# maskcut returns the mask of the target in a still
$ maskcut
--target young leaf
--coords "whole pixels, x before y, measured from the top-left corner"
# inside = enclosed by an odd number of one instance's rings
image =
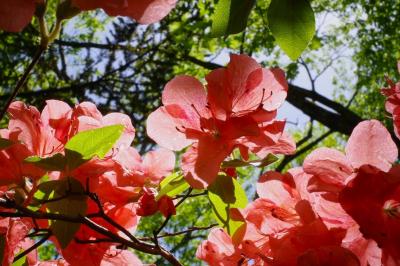
[[[212,18],[212,23],[211,36],[216,37],[225,36],[238,33],[242,31],[246,28],[247,22],[250,12],[255,4],[255,0],[219,0],[219,1],[216,7],[216,10]]]
[[[66,160],[63,154],[57,153],[51,157],[43,158],[36,156],[32,156],[25,159],[24,161],[28,163],[33,164],[45,170],[52,171],[63,171],[65,168],[66,164]]]
[[[14,262],[13,262],[12,266],[28,266],[29,264],[27,262],[27,257],[25,256],[23,257],[18,260]],[[20,252],[15,255],[17,256],[23,252],[23,250],[20,251]]]
[[[109,151],[122,135],[124,128],[122,125],[113,125],[111,126],[84,131],[79,133],[70,139],[65,146],[66,152],[67,164],[70,170],[76,168],[80,165],[96,156],[102,159]]]
[[[13,145],[15,143],[7,139],[1,138],[0,139],[0,150],[6,149],[7,148]]]
[[[268,9],[268,17],[269,27],[277,43],[282,49],[292,60],[296,60],[307,47],[315,33],[315,18],[314,13],[308,0],[272,0]]]
[[[261,168],[269,165],[277,161],[278,159],[279,158],[272,154],[268,154],[265,158],[257,160],[247,161],[236,159],[228,161],[224,161],[222,165],[223,168],[237,167],[252,166]]]
[[[46,185],[45,193],[46,197],[49,195],[49,191],[52,191],[47,199],[52,201],[45,203],[49,213],[56,213],[66,215],[72,217],[83,216],[86,214],[87,206],[86,197],[84,194],[84,189],[80,182],[73,178],[67,178],[57,181],[51,181],[42,184],[53,182],[53,183]],[[56,220],[51,222],[50,228],[60,244],[62,248],[66,248],[70,242],[74,237],[75,233],[79,230],[81,224]]]
[[[159,192],[156,197],[156,201],[158,201],[162,196],[166,195],[170,197],[173,197],[181,193],[187,189],[189,188],[189,184],[186,181],[183,175],[177,173],[173,173],[162,180],[160,184],[160,188]]]
[[[226,228],[227,232],[232,236],[236,231],[243,223],[239,221],[235,221],[230,218],[230,209],[235,208],[242,208],[246,207],[248,201],[245,192],[237,180],[220,174],[212,185],[208,189],[208,196],[211,204],[213,208],[213,213],[219,224],[224,228]]]

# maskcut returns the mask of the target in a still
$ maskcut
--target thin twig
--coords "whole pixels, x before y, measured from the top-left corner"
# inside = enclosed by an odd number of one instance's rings
[[[90,192],[87,194],[90,199],[96,203],[99,209],[98,217],[100,217],[102,218],[111,225],[123,233],[129,238],[133,241],[137,243],[139,242],[136,237],[131,234],[128,230],[116,222],[107,215],[105,213],[102,205],[98,197],[95,193],[90,193]]]
[[[307,145],[303,148],[299,150],[294,154],[289,156],[286,156],[282,161],[276,168],[276,171],[281,172],[286,165],[296,158],[309,150],[320,142],[334,132],[331,130],[328,131]]]
[[[24,85],[33,69],[38,62],[42,55],[46,49],[41,46],[39,46],[39,47],[35,53],[34,57],[33,57],[31,62],[28,66],[23,75],[19,80],[13,91],[7,101],[5,106],[2,109],[0,115],[0,121],[3,119],[10,105],[17,95],[22,87]]]
[[[160,233],[167,224],[169,221],[171,217],[171,215],[169,215],[164,221],[162,225],[156,230],[153,232],[154,238],[156,245],[158,241],[157,241],[159,233]],[[193,189],[191,188],[190,188],[187,193],[175,206],[176,209],[179,205],[180,205],[188,198],[191,193]]]
[[[200,193],[194,194],[192,194],[188,196],[186,194],[184,195],[178,195],[174,197],[174,201],[176,199],[185,198],[183,197],[190,198],[196,197],[200,196],[207,195],[207,191],[205,191]]]
[[[50,238],[51,234],[52,233],[48,233],[41,239],[29,248],[15,257],[13,262],[15,262],[27,255],[34,250],[43,244]]]
[[[114,243],[115,241],[111,239],[107,238],[101,238],[90,240],[83,240],[78,238],[74,238],[75,242],[79,244],[88,244],[105,243]]]
[[[218,226],[218,224],[213,224],[208,226],[202,227],[198,227],[194,226],[182,231],[171,233],[167,233],[162,235],[158,235],[157,238],[163,238],[176,236],[184,234],[191,232],[197,231],[206,230],[210,229],[216,226]],[[144,237],[139,239],[139,240],[146,241],[152,240],[152,238],[147,237]]]

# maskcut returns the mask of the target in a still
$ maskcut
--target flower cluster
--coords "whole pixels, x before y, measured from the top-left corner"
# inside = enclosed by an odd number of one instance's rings
[[[400,245],[399,195],[400,183],[398,166],[391,166],[397,160],[398,150],[389,133],[380,122],[373,120],[361,122],[354,130],[346,147],[346,155],[334,149],[320,148],[311,153],[305,160],[302,168],[294,168],[283,174],[276,172],[266,172],[257,183],[258,198],[243,210],[231,209],[232,218],[244,223],[231,237],[223,229],[214,229],[197,250],[197,257],[213,265],[236,265],[240,262],[244,265],[397,265],[400,261],[399,249]]]
[[[243,159],[248,160],[250,151],[263,158],[268,154],[292,154],[295,149],[295,143],[284,131],[285,121],[275,120],[277,110],[286,98],[288,86],[283,71],[279,69],[269,69],[263,68],[253,59],[245,55],[231,55],[231,59],[227,67],[214,70],[206,76],[207,84],[205,88],[201,82],[190,76],[177,76],[167,84],[162,95],[162,101],[163,105],[149,116],[147,122],[147,134],[160,146],[177,151],[190,146],[183,156],[182,163],[182,168],[190,185],[195,188],[204,188],[213,183],[220,169],[221,164],[232,152],[235,148],[239,149]]]
[[[134,19],[142,24],[149,24],[160,21],[163,18],[175,7],[177,0],[130,0],[126,1],[114,0],[67,0],[63,1],[59,1],[69,10],[60,12],[76,12],[89,10],[102,9],[110,16],[126,16]],[[37,8],[42,9],[45,2],[44,0],[4,0],[0,2],[0,29],[11,32],[19,32],[31,22]]]
[[[68,193],[84,192],[82,188],[92,197],[71,198],[70,201],[77,200],[79,205],[87,205],[80,215],[104,212],[107,216],[130,232],[134,232],[140,217],[153,214],[159,210],[166,216],[174,214],[175,210],[172,200],[167,195],[157,201],[149,192],[158,186],[161,180],[172,172],[175,164],[175,155],[170,151],[163,149],[149,152],[143,159],[131,145],[135,135],[135,130],[128,116],[118,113],[111,113],[103,116],[92,103],[84,102],[72,108],[62,101],[49,100],[41,113],[34,107],[28,106],[21,102],[13,102],[8,110],[10,119],[8,128],[0,131],[1,142],[5,144],[0,150],[0,175],[2,195],[24,206],[31,204],[36,200],[35,193],[42,190],[44,184],[60,184],[64,181],[68,182]],[[138,259],[130,252],[118,250],[113,243],[95,243],[84,245],[79,243],[103,237],[85,225],[81,225],[75,233],[73,241],[65,245],[52,236],[51,240],[56,244],[67,263],[74,265],[82,264],[87,265],[126,265],[122,261],[138,262],[130,265],[139,265]],[[67,155],[68,142],[81,132],[87,132],[92,129],[103,128],[111,125],[122,125],[123,129],[119,138],[104,158],[94,157],[73,169],[52,169],[58,165],[51,160],[46,164],[31,164],[25,159],[33,157],[50,160]],[[26,218],[5,218],[0,220],[6,239],[6,254],[1,265],[11,265],[13,258],[21,248],[28,248],[31,243],[25,238],[30,232],[49,228],[48,221],[34,222]],[[115,233],[122,233],[99,218],[94,218],[95,222]],[[41,208],[51,208],[51,201],[43,204]],[[29,260],[36,261],[36,254],[30,254]],[[43,182],[43,176],[52,181]],[[150,211],[148,205],[155,206]]]
[[[10,120],[7,129],[0,129],[0,213],[4,218],[0,219],[0,239],[4,244],[2,265],[11,265],[20,250],[27,250],[35,244],[30,237],[45,234],[55,245],[64,259],[50,262],[38,262],[36,250],[26,257],[27,265],[142,265],[137,257],[116,243],[161,256],[175,262],[175,258],[159,245],[156,230],[152,239],[154,245],[140,240],[133,236],[140,218],[159,212],[166,217],[163,227],[193,188],[206,190],[221,228],[212,228],[207,240],[201,243],[196,252],[197,257],[211,265],[358,265],[400,265],[400,167],[394,164],[398,159],[398,149],[387,129],[377,120],[363,121],[355,127],[343,152],[330,148],[317,148],[306,157],[302,167],[293,168],[284,173],[269,170],[261,176],[256,184],[257,198],[248,205],[244,190],[236,179],[234,168],[265,160],[272,154],[289,154],[295,151],[295,143],[284,131],[285,122],[276,119],[277,110],[286,98],[288,86],[281,69],[265,69],[247,55],[231,55],[231,60],[227,67],[214,70],[206,76],[206,85],[190,76],[177,76],[167,84],[162,95],[162,106],[152,113],[147,120],[147,132],[162,148],[149,152],[142,158],[131,145],[136,133],[129,117],[119,113],[101,114],[93,103],[84,102],[72,107],[62,101],[48,100],[42,112],[21,102],[12,102],[8,111]],[[399,126],[397,121],[399,84],[391,82],[390,88],[381,90],[388,97],[386,108],[393,116],[397,136]],[[173,151],[182,151],[181,171],[172,174],[176,159]],[[259,156],[260,160],[250,160],[250,156]],[[173,200],[175,196],[182,199],[175,204]],[[178,195],[190,187],[186,195]]]
[[[400,82],[395,83],[391,79],[387,78],[387,82],[389,86],[390,87],[381,89],[381,93],[387,97],[387,99],[385,105],[386,111],[390,113],[392,117],[394,123],[395,133],[398,138],[400,138]],[[397,66],[398,70],[399,74],[400,72],[400,61],[399,61]]]

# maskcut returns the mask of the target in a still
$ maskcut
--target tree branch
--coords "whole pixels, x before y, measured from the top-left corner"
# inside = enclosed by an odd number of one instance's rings
[[[0,212],[0,217],[28,217],[33,218],[39,220],[59,220],[74,223],[84,224],[93,230],[101,234],[107,238],[112,240],[116,243],[119,243],[124,246],[132,248],[136,250],[155,255],[159,255],[163,257],[171,263],[171,265],[178,266],[183,266],[171,253],[167,251],[163,248],[159,246],[152,245],[148,243],[144,242],[138,240],[138,242],[128,240],[112,232],[100,225],[96,223],[87,217],[79,216],[74,217],[60,214],[52,213],[47,213],[40,211],[33,211],[27,208],[20,206],[13,201],[5,199],[0,199],[0,207],[8,209],[14,209],[18,211],[17,213],[11,212]]]

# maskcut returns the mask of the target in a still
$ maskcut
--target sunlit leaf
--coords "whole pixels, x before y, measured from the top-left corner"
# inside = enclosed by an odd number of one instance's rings
[[[269,27],[277,43],[282,49],[292,60],[296,60],[307,47],[311,40],[312,40],[315,33],[315,16],[309,1],[307,0],[272,0],[268,10],[268,17]]]
[[[18,260],[14,262],[13,262],[12,266],[28,266],[27,259],[27,258],[28,257],[24,256]],[[22,250],[17,254],[15,255],[17,256],[23,252],[23,250]]]
[[[156,200],[159,200],[162,196],[166,195],[170,197],[173,197],[181,193],[187,189],[189,188],[189,184],[185,180],[184,176],[178,173],[173,173],[162,180],[160,184],[160,188],[159,192],[156,197]]]
[[[279,159],[278,157],[272,154],[268,154],[265,158],[257,160],[245,161],[238,159],[236,159],[228,161],[224,161],[222,165],[223,168],[240,167],[248,166],[252,166],[261,168],[269,165],[275,162]]]
[[[103,158],[110,150],[122,135],[124,128],[122,125],[113,125],[109,126],[80,132],[69,140],[65,146],[66,152],[67,164],[70,169],[73,169],[96,156],[99,158]]]
[[[220,0],[216,6],[216,10],[212,18],[212,25],[211,36],[216,37],[225,36],[238,33],[242,31],[246,28],[247,22],[250,12],[254,6],[255,0]]]
[[[57,153],[51,157],[43,158],[41,158],[37,156],[33,156],[29,157],[24,160],[25,162],[33,164],[45,170],[54,171],[63,171],[65,168],[66,164],[66,160],[63,154]]]
[[[218,222],[222,227],[226,229],[228,233],[232,236],[235,232],[243,223],[239,221],[235,221],[230,218],[230,209],[235,208],[242,208],[246,207],[248,201],[245,192],[237,180],[220,174],[212,185],[208,189],[208,196],[211,204],[213,208],[213,213]]]

